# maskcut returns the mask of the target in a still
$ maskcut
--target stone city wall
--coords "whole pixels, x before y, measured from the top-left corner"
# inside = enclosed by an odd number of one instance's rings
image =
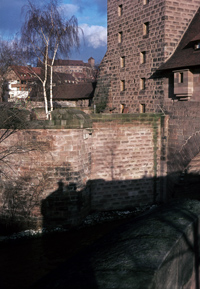
[[[160,160],[163,153],[161,136],[163,124],[161,115],[121,115],[117,116],[111,115],[99,115],[93,118],[93,125],[90,117],[82,112],[75,110],[65,110],[55,110],[52,121],[31,121],[27,129],[18,129],[1,143],[1,155],[8,153],[4,163],[1,162],[1,206],[2,218],[21,218],[25,220],[33,219],[36,225],[46,227],[60,225],[68,226],[80,224],[84,217],[92,210],[118,210],[143,205],[151,204],[162,199],[163,185],[162,179],[166,174],[164,163]]]
[[[169,196],[173,194],[173,186],[179,183],[180,179],[180,175],[184,172],[191,160],[199,153],[200,149],[200,117],[199,113],[200,107],[200,102],[195,102],[191,101],[177,101],[172,103],[166,102],[163,106],[163,111],[168,117],[168,137],[167,141],[168,159],[167,169],[168,179],[168,190]]]
[[[161,115],[147,115],[143,114],[139,115],[111,115],[107,115],[94,115],[93,120],[92,151],[91,189],[92,193],[92,209],[101,210],[124,209],[151,203],[162,200],[164,196],[160,194],[164,192],[164,190],[161,178],[166,175],[165,166],[161,159],[161,155],[166,153],[162,150],[163,144],[162,142],[163,126]]]

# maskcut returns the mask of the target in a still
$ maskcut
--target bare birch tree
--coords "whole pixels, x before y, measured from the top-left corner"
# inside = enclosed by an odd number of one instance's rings
[[[34,54],[37,58],[39,63],[43,65],[44,69],[44,73],[43,78],[38,75],[38,79],[42,82],[46,117],[48,119],[53,109],[53,95],[52,91],[53,81],[53,67],[56,56],[59,51],[67,56],[73,46],[79,47],[79,29],[77,20],[74,16],[67,20],[63,17],[61,12],[59,8],[57,0],[50,0],[50,2],[42,7],[34,5],[30,0],[27,6],[24,7],[26,17],[23,26],[22,24],[21,35],[22,43],[26,45],[31,45],[34,52]],[[47,87],[47,82],[49,81],[50,88],[50,109],[48,108]],[[48,74],[50,70],[50,76],[48,80]]]

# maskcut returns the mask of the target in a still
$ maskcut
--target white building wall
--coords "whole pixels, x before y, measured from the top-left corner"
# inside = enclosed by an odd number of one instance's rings
[[[13,80],[15,81],[9,81],[8,86],[9,92],[8,92],[10,100],[13,100],[17,98],[20,99],[24,99],[28,97],[29,93],[29,91],[19,91],[17,87],[15,85],[19,84],[18,83],[17,80]],[[14,84],[14,88],[13,86]]]

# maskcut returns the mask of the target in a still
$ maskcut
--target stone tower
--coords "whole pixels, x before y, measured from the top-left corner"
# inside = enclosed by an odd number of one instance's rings
[[[98,83],[94,99],[94,103],[103,109],[107,106],[107,111],[109,110],[115,113],[126,112],[132,113],[145,112],[159,112],[163,102],[168,99],[165,93],[168,80],[158,74],[157,69],[171,56],[178,44],[200,5],[200,0],[183,0],[179,1],[175,0],[108,0],[107,13],[108,22],[107,51],[101,65]]]

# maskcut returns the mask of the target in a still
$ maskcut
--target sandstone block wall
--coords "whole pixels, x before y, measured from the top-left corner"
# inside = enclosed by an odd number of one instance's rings
[[[180,173],[184,172],[191,160],[199,153],[200,149],[200,115],[199,117],[200,106],[199,102],[185,101],[177,101],[173,103],[165,102],[163,106],[163,111],[168,117],[168,135],[167,139],[168,161],[167,168],[169,190],[169,194],[173,195],[173,184],[178,184],[180,180]]]
[[[67,226],[78,225],[91,210],[118,210],[151,204],[158,201],[163,201],[165,197],[164,192],[166,172],[166,152],[163,140],[165,124],[161,115],[150,115],[146,114],[138,115],[113,115],[109,114],[105,115],[100,114],[89,117],[80,111],[68,111],[62,109],[54,112],[52,121],[37,121],[29,122],[29,128],[16,131],[3,141],[0,146],[1,156],[6,155],[4,165],[1,160],[1,191],[0,195],[1,219],[34,221],[35,226],[44,227]],[[1,135],[5,132],[2,128]],[[94,123],[91,124],[91,117]]]
[[[34,226],[45,227],[59,226],[61,224],[65,226],[78,225],[90,210],[90,193],[86,185],[90,177],[91,149],[90,137],[88,129],[91,125],[89,117],[80,111],[66,109],[54,111],[52,122],[44,121],[31,121],[25,120],[21,129],[15,130],[9,130],[1,129],[0,133],[1,137],[0,155],[1,155],[0,171],[1,175],[1,218],[13,221],[19,219],[24,222],[30,219],[35,222]],[[11,111],[15,116],[15,109]],[[20,120],[20,114],[18,116]]]
[[[86,188],[86,184],[89,179],[90,173],[90,161],[91,157],[90,146],[90,140],[84,130],[48,129],[31,129],[23,131],[19,131],[15,133],[2,143],[0,152],[12,150],[11,155],[6,158],[6,162],[1,172],[1,207],[3,207],[3,213],[9,217],[13,217],[17,218],[18,215],[26,218],[33,217],[39,222],[38,226],[46,227],[59,225],[61,219],[63,225],[71,225],[80,223],[83,217],[87,215],[90,208],[90,199],[89,192]],[[13,203],[8,201],[13,198]]]
[[[161,117],[157,115],[99,115],[93,118],[92,153],[91,182],[92,202],[92,209],[99,210],[109,210],[124,209],[151,203],[162,200],[163,198],[164,187],[162,181],[162,177],[166,175],[166,168],[161,156],[165,154],[162,148],[163,125],[161,121]]]
[[[145,106],[145,112],[152,112],[160,111],[166,93],[165,89],[166,85],[164,79],[158,77],[156,71],[160,66],[174,51],[195,13],[200,5],[200,1],[191,0],[193,1],[184,0],[180,2],[175,1],[157,0],[148,1],[148,4],[144,5],[142,0],[138,1],[132,1],[122,0],[120,1],[108,0],[108,33],[107,52],[102,62],[98,85],[99,89],[105,85],[105,81],[101,81],[105,78],[109,79],[107,86],[110,92],[108,104],[109,109],[116,113],[121,112],[121,105],[125,106],[129,112],[139,112],[141,105]],[[99,103],[101,98],[104,98],[104,94],[100,95],[97,90],[93,103]],[[124,89],[120,91],[120,81],[125,81]],[[125,60],[124,67],[120,64],[122,56]],[[144,36],[144,25],[147,25],[147,34]],[[119,5],[122,10],[120,17],[118,13]],[[120,44],[118,38],[120,32],[122,40]],[[142,84],[143,80],[146,83]]]

